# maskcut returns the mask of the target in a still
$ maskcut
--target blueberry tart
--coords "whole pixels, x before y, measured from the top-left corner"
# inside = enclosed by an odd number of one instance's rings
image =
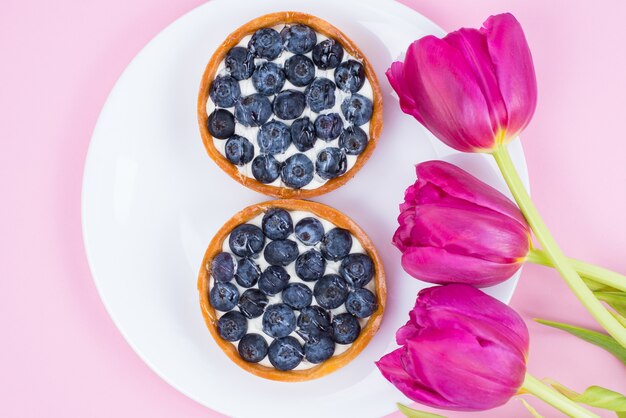
[[[314,16],[296,12],[280,12],[262,16],[247,23],[228,36],[211,58],[202,77],[198,101],[198,121],[204,145],[210,157],[230,176],[249,188],[274,197],[292,198],[317,196],[339,187],[353,177],[369,158],[374,149],[382,128],[382,99],[379,85],[373,68],[359,48],[343,33],[327,22]]]
[[[385,277],[381,261],[371,241],[359,226],[342,213],[325,205],[304,200],[287,199],[264,202],[245,208],[228,221],[213,238],[204,256],[198,280],[201,310],[210,333],[227,356],[243,369],[263,378],[291,382],[315,379],[332,372],[348,363],[360,353],[376,333],[382,320],[386,298]]]

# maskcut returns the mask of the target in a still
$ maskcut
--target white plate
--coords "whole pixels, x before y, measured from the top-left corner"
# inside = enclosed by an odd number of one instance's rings
[[[131,346],[157,374],[186,395],[207,406],[228,415],[242,417],[297,417],[342,416],[379,417],[395,410],[395,402],[405,400],[377,371],[373,362],[394,347],[394,331],[405,322],[417,291],[425,285],[405,274],[399,264],[400,254],[390,243],[404,189],[414,181],[414,163],[439,157],[459,164],[500,189],[506,190],[490,159],[481,155],[461,155],[435,141],[415,120],[401,112],[383,73],[393,60],[401,55],[411,41],[427,34],[441,35],[444,31],[414,11],[391,1],[284,0],[262,1],[214,0],[183,16],[160,33],[135,58],[117,82],[102,111],[91,142],[84,174],[82,209],[85,246],[94,280],[109,314]],[[230,31],[264,13],[290,9],[311,13],[324,18],[344,31],[363,49],[377,71],[385,102],[383,134],[371,159],[355,178],[339,189],[316,199],[344,211],[368,232],[384,260],[389,289],[388,308],[380,331],[359,357],[335,373],[315,381],[294,384],[267,381],[242,371],[222,353],[205,327],[198,304],[196,277],[205,248],[218,228],[243,206],[268,199],[231,180],[205,153],[196,123],[196,99],[201,75],[211,54]],[[492,294],[508,302],[515,286],[516,278],[488,290]],[[516,141],[510,149],[524,179],[527,173],[521,145]]]

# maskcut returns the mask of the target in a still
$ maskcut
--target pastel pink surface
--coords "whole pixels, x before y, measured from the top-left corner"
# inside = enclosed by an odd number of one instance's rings
[[[0,124],[2,143],[0,182],[5,198],[0,210],[1,251],[0,276],[0,328],[5,332],[0,347],[0,415],[26,417],[125,417],[221,417],[182,395],[156,376],[131,350],[109,319],[97,294],[84,255],[80,225],[80,194],[84,159],[95,122],[109,90],[134,55],[166,25],[199,4],[200,0],[75,1],[52,2],[7,0],[0,14],[0,49],[2,53],[0,107]],[[524,27],[536,67],[539,90],[537,112],[523,136],[530,174],[533,199],[567,254],[626,273],[626,241],[626,163],[626,144],[620,127],[626,90],[626,52],[621,41],[626,37],[622,16],[626,15],[626,3],[618,1],[592,2],[501,0],[452,1],[405,0],[407,4],[449,30],[462,26],[479,26],[488,15],[511,10]],[[626,369],[613,357],[586,343],[529,322],[531,332],[530,371],[538,377],[549,376],[577,390],[596,383],[626,393]],[[590,327],[595,325],[552,270],[528,265],[511,304],[528,322],[533,316],[568,321]],[[450,416],[503,417],[528,415],[516,400],[488,413],[446,413]],[[561,415],[531,399],[531,403],[547,418]]]

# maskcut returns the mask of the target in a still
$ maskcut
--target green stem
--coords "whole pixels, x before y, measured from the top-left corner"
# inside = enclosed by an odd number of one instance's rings
[[[576,403],[557,391],[551,388],[529,374],[527,372],[522,388],[547,403],[569,416],[576,418],[599,418],[599,416]]]
[[[610,311],[610,312],[616,319],[619,322],[625,327],[626,327],[626,318],[618,313],[614,311]]]
[[[559,272],[575,295],[592,315],[619,344],[626,348],[626,330],[609,312],[595,296],[572,267],[554,239],[539,214],[520,179],[511,159],[506,146],[500,146],[492,153],[516,201],[538,240],[552,263]]]
[[[578,274],[594,281],[624,292],[626,292],[626,277],[620,274],[601,267],[578,260],[570,258],[566,259],[578,273]],[[527,260],[534,263],[550,267],[554,267],[554,265],[547,254],[544,251],[536,249],[531,249],[528,255]]]

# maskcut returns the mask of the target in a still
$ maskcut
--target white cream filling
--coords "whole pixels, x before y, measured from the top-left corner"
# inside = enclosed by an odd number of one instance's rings
[[[336,227],[334,224],[309,212],[303,211],[289,211],[294,226],[302,219],[306,217],[315,217],[323,224],[325,233]],[[256,318],[248,319],[248,328],[247,333],[256,333],[262,335],[269,345],[274,339],[263,332],[262,321],[263,315]],[[295,268],[295,262],[284,267],[290,276],[289,283],[301,283],[310,288],[312,292],[316,282],[305,282],[296,275]],[[341,261],[337,262],[326,260],[326,267],[324,275],[331,274],[338,274]],[[321,242],[312,247],[304,245],[292,234],[287,238],[295,241],[298,245],[299,255],[313,248],[320,250]],[[350,253],[366,253],[358,239],[352,235],[353,242]],[[336,344],[333,356],[339,355],[349,349],[351,344]],[[301,363],[293,370],[302,370],[312,368],[318,364],[308,362],[304,357]],[[262,250],[260,256],[254,260],[263,272],[269,265],[263,256]],[[261,228],[264,212],[245,223],[253,224]],[[268,306],[277,303],[282,303],[281,293],[268,297]],[[339,314],[347,312],[344,303],[340,307],[330,310],[331,318]],[[228,242],[230,234],[224,240],[222,250],[232,254]],[[376,295],[376,288],[373,278],[365,287]],[[235,284],[241,296],[247,288],[242,287],[233,279],[230,283]],[[269,367],[273,367],[267,355],[259,364]],[[304,346],[305,340],[294,331],[290,335],[294,337]],[[369,318],[358,318],[362,329],[366,324]],[[211,276],[209,284],[209,291],[213,288],[214,281]],[[227,313],[215,310],[218,318]],[[311,306],[318,305],[314,296]],[[297,319],[300,311],[294,310]],[[231,342],[236,347],[240,341]],[[271,241],[266,238],[266,245]],[[237,305],[233,310],[239,310]],[[257,284],[251,288],[258,288]],[[240,258],[233,254],[234,258]]]
[[[336,88],[335,93],[335,105],[331,108],[318,113],[314,112],[307,106],[300,117],[308,117],[313,123],[319,114],[338,113],[343,121],[346,128],[350,125],[345,119],[340,107],[346,97],[352,94]],[[257,138],[259,127],[246,127],[236,122],[235,134],[246,138],[253,144],[255,156],[260,154]],[[313,148],[303,153],[315,164],[317,154],[323,149],[329,147],[339,147],[337,139],[327,142],[318,138],[315,143]],[[239,81],[241,95],[246,96],[257,93],[251,78]],[[293,142],[285,152],[273,156],[280,162],[284,161],[291,156],[299,152]],[[328,181],[315,174],[311,182],[301,189],[317,189]],[[373,91],[367,76],[364,84],[358,93],[373,101]],[[334,82],[334,69],[323,70],[315,66],[316,70],[315,77],[322,77],[327,78]],[[285,49],[273,62],[283,67],[285,61],[294,54]],[[240,174],[252,178],[251,162],[237,167]],[[213,143],[218,151],[225,156],[225,140],[213,138]],[[346,173],[353,167],[359,156],[347,155],[347,166]],[[283,90],[292,89],[304,92],[306,87],[298,87],[286,80]],[[228,75],[223,60],[218,67],[216,75]],[[211,114],[216,107],[210,97],[207,102],[207,114]],[[349,54],[344,50],[342,62],[349,60],[362,61]],[[252,35],[246,35],[237,45],[246,47]],[[268,184],[278,187],[286,187],[279,176],[275,181]],[[369,122],[359,127],[366,133],[369,140]],[[288,121],[280,119],[273,113],[270,120],[275,119],[281,121],[290,126],[293,121]],[[329,38],[317,32],[317,44]],[[267,60],[256,58],[255,65],[261,64]],[[279,33],[286,25],[279,25],[274,27]],[[312,59],[312,51],[303,55]],[[273,96],[268,96],[272,100]]]

